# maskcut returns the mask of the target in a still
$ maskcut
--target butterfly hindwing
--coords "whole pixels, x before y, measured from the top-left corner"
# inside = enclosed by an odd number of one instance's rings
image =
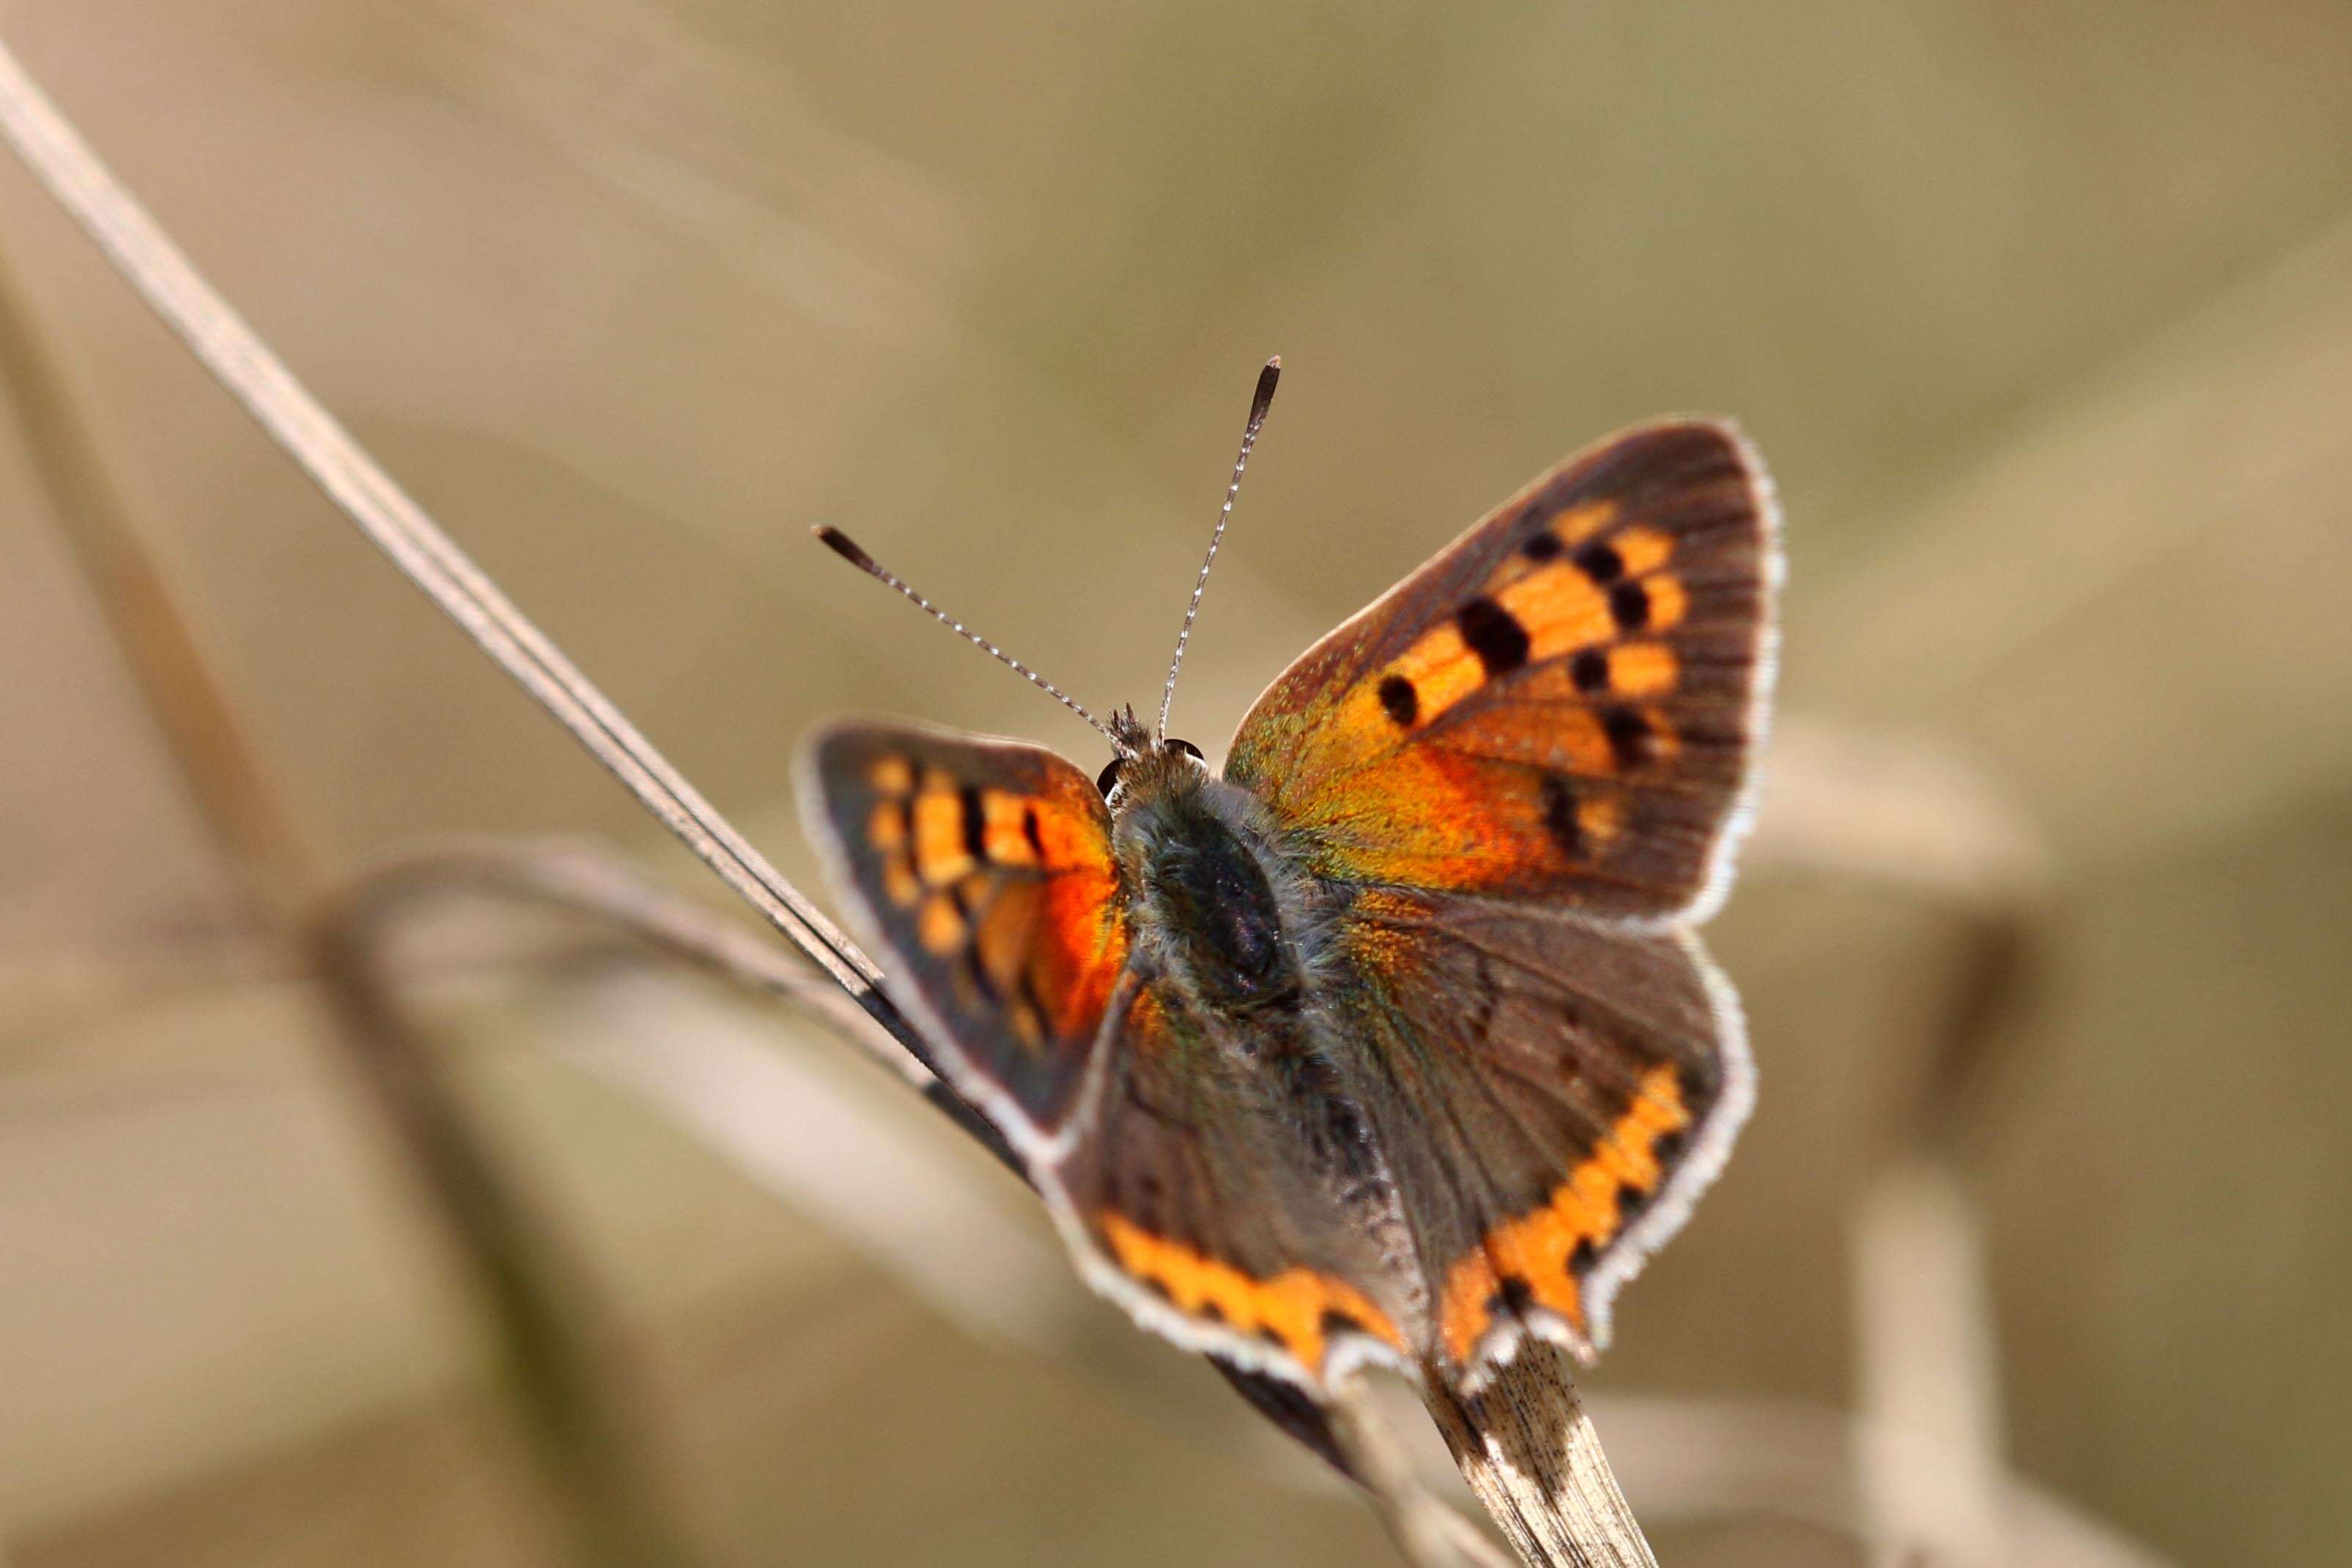
[[[816,787],[806,816],[868,938],[882,950],[894,994],[928,1027],[958,1089],[981,1103],[1017,1142],[1050,1138],[1072,1114],[1128,956],[1129,924],[1110,848],[1108,812],[1091,781],[1066,761],[1040,748],[904,726],[845,723],[820,736],[805,775]]]
[[[1688,934],[1610,931],[1558,913],[1453,895],[1373,889],[1360,895],[1344,922],[1341,947],[1351,974],[1331,990],[1344,1036],[1361,1043],[1356,1069],[1427,1274],[1430,1359],[1458,1378],[1531,1330],[1590,1352],[1607,1342],[1611,1298],[1675,1227],[1719,1166],[1753,1099],[1752,1073],[1736,1002]]]
[[[1268,1367],[1313,1387],[1341,1365],[1367,1358],[1406,1361],[1419,1310],[1411,1281],[1395,1266],[1404,1239],[1381,1219],[1383,1199],[1350,1196],[1349,1170],[1364,1163],[1363,1130],[1349,1108],[1285,1065],[1308,1060],[1288,1024],[1264,1019],[1246,1040],[1234,1040],[1230,1020],[1188,1005],[1177,987],[1148,984],[1136,990],[1089,1113],[1089,1125],[1051,1175],[1117,1296],[1152,1327],[1249,1368]]]
[[[1639,426],[1571,458],[1523,491],[1296,662],[1259,699],[1237,732],[1224,775],[1258,794],[1309,846],[1317,869],[1339,879],[1543,900],[1598,916],[1653,921],[1688,914],[1722,884],[1727,835],[1742,797],[1769,673],[1769,593],[1776,563],[1769,485],[1743,439],[1726,424],[1695,421]]]

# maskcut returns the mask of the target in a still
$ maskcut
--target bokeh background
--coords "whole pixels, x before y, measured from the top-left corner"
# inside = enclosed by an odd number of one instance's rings
[[[2039,1562],[2308,1565],[2352,1560],[2352,10],[2333,0],[1473,5],[761,4],[748,0],[7,0],[0,35],[244,313],[446,527],[787,872],[808,877],[789,784],[797,742],[824,715],[869,709],[1040,738],[1095,764],[1083,727],[813,547],[807,526],[833,522],[1098,708],[1155,692],[1259,360],[1289,367],[1195,639],[1175,726],[1214,753],[1256,689],[1293,654],[1546,464],[1612,426],[1666,410],[1738,415],[1776,468],[1790,520],[1782,727],[1751,866],[1714,940],[1750,1003],[1763,1100],[1727,1177],[1621,1307],[1619,1348],[1585,1385],[1628,1492],[1675,1563]],[[558,1563],[568,1549],[467,1280],[300,973],[208,832],[93,592],[32,405],[68,399],[124,513],[196,618],[283,790],[338,868],[443,832],[593,835],[719,909],[724,895],[332,512],[114,279],[12,160],[0,160],[0,260],[48,363],[17,345],[0,441],[0,1554],[12,1568]],[[576,925],[460,901],[404,942],[403,989],[508,1173],[577,1262],[612,1376],[686,1539],[708,1563],[1333,1563],[1392,1560],[1370,1516],[1192,1364],[1084,1298],[1019,1186],[899,1085],[805,1022],[647,964]]]

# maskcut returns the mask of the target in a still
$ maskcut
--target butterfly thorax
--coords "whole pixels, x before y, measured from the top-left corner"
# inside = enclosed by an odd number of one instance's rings
[[[1143,751],[1121,770],[1114,809],[1114,845],[1131,902],[1139,947],[1164,977],[1202,1012],[1257,1022],[1259,1039],[1269,1016],[1296,1015],[1305,1004],[1311,947],[1318,923],[1300,873],[1256,797],[1211,775],[1197,759],[1171,746]]]

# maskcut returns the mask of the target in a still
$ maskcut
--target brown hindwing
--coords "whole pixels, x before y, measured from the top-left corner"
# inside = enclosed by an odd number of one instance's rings
[[[1613,1292],[1675,1227],[1720,1164],[1752,1100],[1752,1074],[1738,1010],[1689,934],[1608,931],[1572,918],[1462,897],[1377,889],[1361,894],[1346,921],[1343,951],[1361,981],[1338,989],[1348,1037],[1361,1043],[1362,1090],[1430,1275],[1433,1360],[1459,1373],[1530,1328],[1588,1352],[1605,1342]]]

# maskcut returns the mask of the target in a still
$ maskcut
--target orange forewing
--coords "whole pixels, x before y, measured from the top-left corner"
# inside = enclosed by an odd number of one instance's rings
[[[1091,782],[1066,762],[1037,747],[951,737],[918,728],[860,724],[835,728],[818,740],[811,775],[820,785],[812,813],[839,872],[862,896],[850,906],[874,928],[866,933],[890,956],[889,972],[938,1026],[929,1032],[980,1099],[1019,1118],[1014,1127],[1049,1132],[1066,1118],[1127,958],[1129,934],[1104,802]]]
[[[1536,899],[1610,916],[1658,917],[1687,912],[1719,878],[1721,845],[1745,781],[1766,681],[1774,528],[1769,487],[1740,437],[1722,424],[1679,421],[1641,427],[1589,449],[1537,481],[1298,660],[1261,698],[1238,731],[1225,776],[1256,792],[1307,844],[1318,871],[1347,880]]]

